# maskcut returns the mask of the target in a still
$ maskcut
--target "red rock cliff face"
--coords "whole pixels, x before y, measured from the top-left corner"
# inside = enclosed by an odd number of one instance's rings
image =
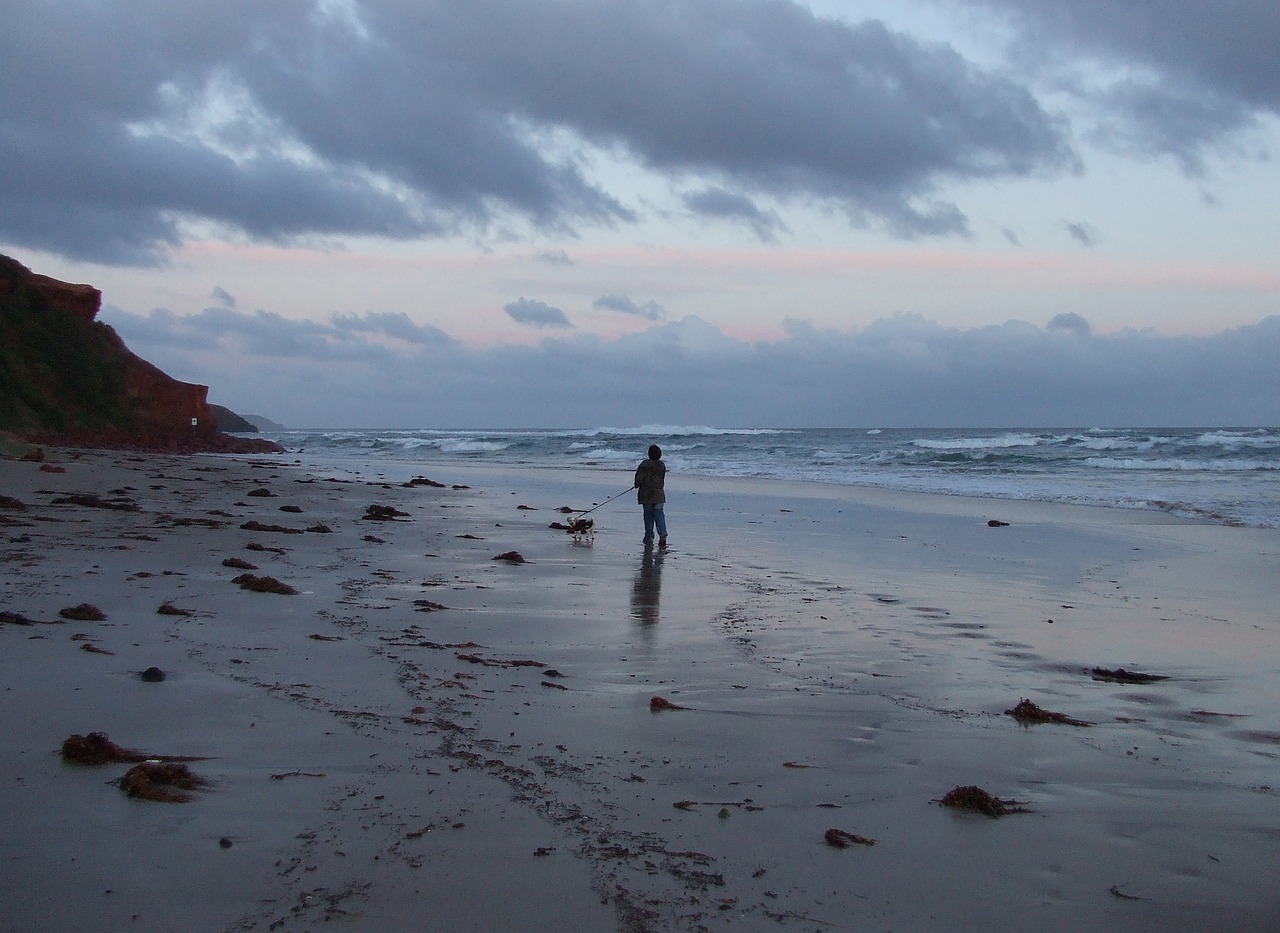
[[[101,291],[91,285],[66,283],[41,274],[30,273],[29,284],[45,301],[50,307],[66,311],[90,323],[95,321],[101,306]]]
[[[36,307],[36,331],[41,329],[38,322],[63,314],[76,320],[58,320],[60,339],[76,342],[80,336],[102,366],[123,375],[123,399],[84,399],[84,392],[68,401],[66,391],[58,397],[65,399],[60,410],[106,407],[123,413],[118,421],[69,431],[30,429],[21,432],[40,442],[172,450],[220,450],[250,452],[273,452],[281,449],[267,440],[235,438],[219,433],[207,401],[208,387],[178,381],[130,351],[112,328],[95,320],[101,306],[101,292],[92,286],[66,283],[33,272],[2,256],[8,277],[0,279],[0,301],[14,300],[23,288],[36,299],[25,307]],[[42,366],[26,367],[36,375],[27,381],[48,389],[51,382],[58,382],[58,360],[70,358],[76,349],[58,345],[66,355],[51,359],[47,345],[43,347]],[[3,351],[21,366],[24,346],[6,346]],[[20,328],[10,341],[22,342]],[[29,309],[26,327],[31,328]]]
[[[217,434],[215,421],[207,402],[208,387],[176,380],[130,351],[120,342],[120,348],[126,362],[125,373],[127,394],[136,404],[135,411],[139,433],[160,438],[195,439],[206,444]]]
[[[112,328],[111,335],[119,356],[124,364],[126,389],[136,421],[135,431],[140,442],[152,446],[170,446],[190,441],[207,446],[217,432],[213,417],[207,403],[208,387],[176,380],[130,351]],[[66,283],[43,275],[33,274],[31,284],[52,309],[72,314],[88,323],[94,323],[101,307],[101,291],[89,285]]]

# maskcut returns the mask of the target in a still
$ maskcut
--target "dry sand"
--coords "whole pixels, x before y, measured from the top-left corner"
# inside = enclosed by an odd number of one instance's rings
[[[0,922],[9,930],[874,930],[1275,930],[1280,928],[1279,673],[1280,534],[1189,523],[1158,514],[672,476],[669,553],[643,551],[638,508],[625,497],[601,510],[593,548],[548,528],[561,504],[584,508],[627,485],[626,474],[447,467],[431,487],[397,474],[371,480],[281,458],[165,457],[57,450],[60,473],[0,460],[0,503],[1,611],[0,681],[3,685]],[[57,752],[67,735],[95,732],[150,754],[208,757],[188,765],[209,783],[184,804],[128,799],[116,783],[130,765],[65,765]],[[977,785],[1030,811],[997,818],[945,809],[933,801],[960,785]],[[1003,713],[1024,698],[1095,725],[1021,725]],[[1169,679],[1137,686],[1094,679],[1092,667],[1162,674]],[[232,581],[244,572],[277,578],[298,594],[252,593]],[[87,602],[103,610],[104,621],[63,621],[59,611]],[[839,848],[825,841],[830,829],[876,841]],[[364,520],[371,504],[405,512],[397,521]],[[243,529],[250,521],[326,534]],[[168,675],[158,684],[139,678],[152,665]],[[654,695],[684,709],[651,711]],[[515,549],[526,564],[492,560]]]

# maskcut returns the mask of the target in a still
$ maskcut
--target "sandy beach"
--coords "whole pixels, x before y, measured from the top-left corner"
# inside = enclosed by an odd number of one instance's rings
[[[359,476],[286,457],[144,455],[51,449],[47,464],[0,459],[0,680],[3,690],[0,922],[6,930],[860,930],[1280,930],[1280,609],[1280,534],[1143,512],[756,481],[670,477],[671,550],[646,552],[631,497],[601,507],[592,547],[549,528],[563,506],[585,510],[630,484],[627,473],[457,466],[430,475]],[[95,733],[154,758],[180,755],[204,782],[182,803],[129,798],[118,784],[133,763],[67,764],[59,753],[66,737]],[[941,806],[948,791],[974,784],[1021,811],[997,817]],[[1090,725],[1022,724],[1006,713],[1023,699]],[[234,582],[245,574],[279,581],[295,593],[255,592]],[[103,614],[94,622],[59,615],[85,603]],[[1119,670],[1164,678],[1123,683]]]

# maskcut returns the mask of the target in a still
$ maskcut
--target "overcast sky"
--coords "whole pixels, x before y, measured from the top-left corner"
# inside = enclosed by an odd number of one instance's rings
[[[583,426],[636,424],[946,426],[1280,423],[1280,5],[1273,0],[945,0],[474,0],[233,0],[196,4],[157,0],[0,0],[0,249],[40,272],[102,288],[106,320],[135,351],[179,378],[211,385],[210,400],[296,426]]]

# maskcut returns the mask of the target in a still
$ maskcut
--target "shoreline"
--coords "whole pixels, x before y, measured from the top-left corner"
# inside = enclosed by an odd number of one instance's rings
[[[615,429],[503,431],[299,431],[274,434],[276,440],[312,458],[358,459],[389,467],[395,464],[492,463],[507,466],[632,471],[650,439],[666,445],[672,471],[682,476],[739,477],[979,497],[996,501],[1021,500],[1132,508],[1249,527],[1280,528],[1276,463],[1280,440],[1274,428],[958,429],[890,429],[874,435],[853,429],[804,429],[740,431],[693,427],[657,426],[642,431]]]
[[[1187,522],[1161,513],[746,480],[672,477],[670,553],[643,554],[637,507],[625,497],[601,512],[595,547],[577,548],[547,526],[562,504],[582,509],[615,493],[614,474],[441,464],[433,486],[400,486],[399,463],[378,463],[386,481],[317,476],[287,459],[54,451],[63,474],[38,472],[38,464],[0,461],[1,491],[27,507],[4,510],[4,607],[42,624],[0,626],[6,701],[8,875],[0,904],[13,929],[306,929],[322,920],[423,929],[1124,929],[1270,929],[1280,906],[1268,869],[1280,852],[1273,786],[1280,754],[1273,589],[1280,542],[1276,532]],[[211,756],[190,766],[213,782],[189,804],[135,802],[107,783],[124,770],[67,767],[55,753],[65,735],[93,731],[154,753]],[[945,810],[931,801],[971,783],[1034,811],[996,819]],[[301,592],[295,596],[243,592],[222,560],[244,558]],[[1025,697],[1096,725],[1022,727],[1002,712]],[[1152,671],[1170,679],[1142,687],[1094,681],[1092,666]],[[133,500],[138,512],[52,503],[72,492]],[[103,608],[105,622],[54,622],[60,609],[86,601]],[[823,840],[831,827],[877,841],[841,851]],[[373,503],[405,511],[399,522],[364,521]],[[141,684],[136,673],[155,664],[170,674],[163,684]],[[245,531],[246,521],[331,533]],[[652,695],[688,709],[651,713]],[[192,616],[158,616],[165,600]],[[493,561],[516,549],[528,564]]]

